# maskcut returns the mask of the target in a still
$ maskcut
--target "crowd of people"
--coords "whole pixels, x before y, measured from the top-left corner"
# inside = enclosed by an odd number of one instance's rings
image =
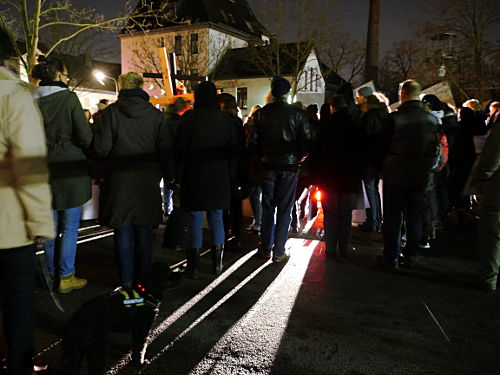
[[[384,231],[384,251],[376,262],[384,269],[394,270],[402,266],[416,267],[420,249],[429,247],[451,209],[455,210],[460,223],[465,223],[474,197],[479,196],[480,215],[478,247],[480,254],[480,285],[487,290],[496,289],[500,255],[500,151],[499,102],[490,102],[487,115],[477,101],[467,101],[456,115],[454,109],[434,95],[421,96],[420,84],[412,79],[400,84],[400,107],[391,113],[384,95],[366,86],[358,91],[355,99],[351,91],[337,94],[319,110],[316,104],[307,108],[286,102],[292,85],[284,77],[273,77],[265,106],[255,106],[243,123],[234,96],[218,92],[213,82],[201,82],[194,92],[194,106],[191,110],[183,99],[177,99],[164,113],[150,104],[141,74],[129,72],[118,77],[119,93],[116,103],[103,103],[91,126],[76,94],[67,87],[68,75],[64,62],[54,57],[40,59],[31,76],[39,82],[33,95],[14,73],[0,66],[0,271],[9,374],[32,374],[35,267],[35,248],[44,248],[49,272],[60,294],[85,287],[88,281],[76,275],[75,260],[82,205],[91,198],[91,178],[100,185],[99,223],[114,229],[114,243],[120,285],[130,288],[143,280],[152,260],[154,229],[164,221],[160,180],[172,201],[163,240],[165,247],[186,248],[187,264],[184,276],[196,279],[203,240],[203,217],[206,212],[212,249],[213,274],[222,273],[225,245],[238,246],[243,228],[242,199],[249,197],[254,216],[247,230],[261,237],[257,255],[280,263],[290,258],[285,246],[291,229],[300,229],[303,213],[303,192],[311,185],[321,186],[327,259],[350,256],[353,209],[364,208],[364,193],[368,201],[367,220],[359,229],[372,232]],[[8,37],[1,29],[0,64],[15,54]],[[182,241],[185,226],[188,230],[185,246]],[[378,189],[383,178],[383,195]]]

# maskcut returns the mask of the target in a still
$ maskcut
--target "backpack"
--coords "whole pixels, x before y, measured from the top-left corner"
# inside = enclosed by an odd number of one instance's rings
[[[435,154],[433,160],[431,171],[435,172],[442,171],[446,165],[448,161],[449,149],[448,141],[446,135],[443,131],[439,131],[436,135],[436,139],[437,145]]]

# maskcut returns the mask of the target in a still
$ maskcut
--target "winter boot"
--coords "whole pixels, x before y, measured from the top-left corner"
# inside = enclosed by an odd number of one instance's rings
[[[187,278],[196,279],[198,278],[197,266],[199,261],[200,252],[200,248],[196,248],[192,249],[188,249],[186,250],[187,260],[187,265],[186,269],[184,273]]]
[[[223,258],[224,246],[222,245],[220,246],[213,246],[212,249],[213,270],[214,275],[220,275],[222,271],[223,267]]]
[[[58,291],[63,294],[71,292],[71,291],[76,289],[80,289],[86,286],[87,284],[87,280],[85,279],[76,277],[74,273],[73,274],[66,276],[60,276],[60,279]]]

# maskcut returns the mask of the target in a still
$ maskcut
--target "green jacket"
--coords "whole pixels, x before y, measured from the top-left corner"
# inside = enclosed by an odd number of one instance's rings
[[[78,98],[75,93],[65,88],[55,85],[51,86],[39,86],[35,92],[43,118],[47,142],[48,155],[49,177],[53,198],[53,208],[59,210],[80,206],[91,198],[91,184],[87,159],[85,153],[92,140],[92,133]]]

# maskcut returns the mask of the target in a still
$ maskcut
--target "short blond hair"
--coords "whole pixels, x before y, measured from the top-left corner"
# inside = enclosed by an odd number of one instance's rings
[[[418,99],[419,96],[421,91],[421,87],[419,83],[414,80],[410,79],[405,81],[400,84],[400,92],[408,98],[411,99]]]
[[[120,75],[118,79],[118,83],[120,90],[133,89],[142,89],[144,86],[144,81],[143,77],[139,74],[135,72],[127,72],[127,73]]]

